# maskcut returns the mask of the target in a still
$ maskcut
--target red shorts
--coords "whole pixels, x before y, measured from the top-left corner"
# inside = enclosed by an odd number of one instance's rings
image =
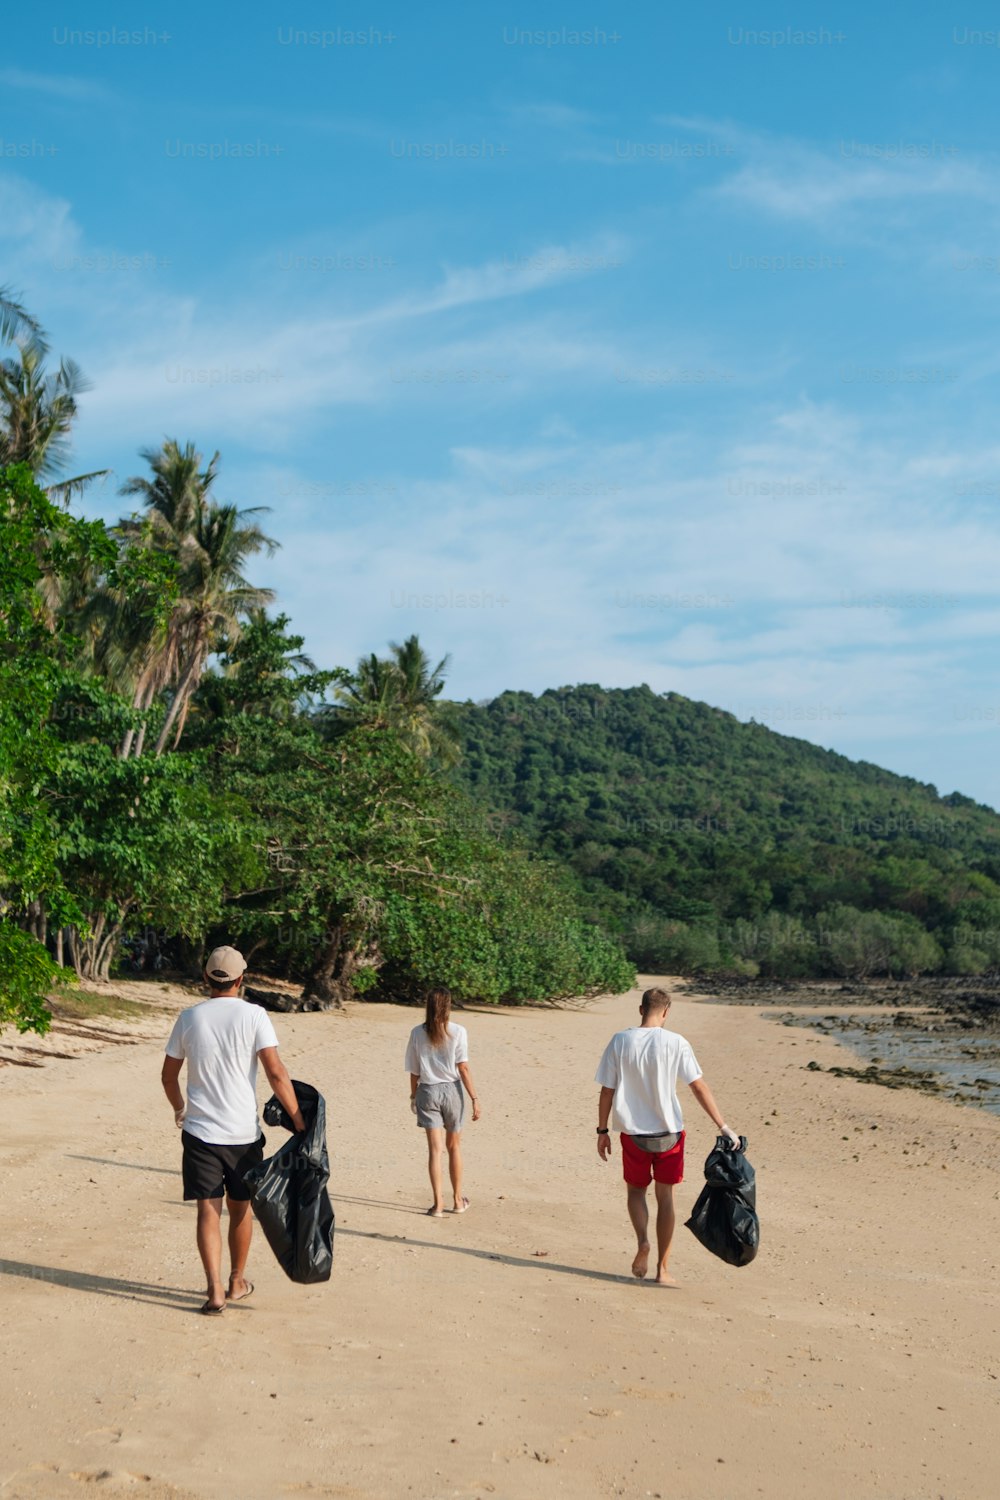
[[[685,1131],[678,1142],[670,1151],[655,1153],[646,1152],[634,1143],[629,1135],[621,1133],[624,1179],[629,1186],[646,1188],[651,1181],[664,1184],[675,1185],[681,1182],[683,1178]]]

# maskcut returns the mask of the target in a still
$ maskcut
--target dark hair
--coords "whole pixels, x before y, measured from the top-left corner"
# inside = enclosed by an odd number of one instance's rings
[[[447,1036],[452,1000],[451,992],[448,988],[439,986],[429,990],[426,999],[425,1019],[423,1026],[433,1048],[438,1048],[443,1044]]]
[[[242,987],[245,976],[245,970],[244,974],[235,979],[215,979],[206,974],[206,981],[213,996],[220,995],[231,989],[235,983]]]
[[[671,997],[668,991],[661,988],[651,988],[644,992],[641,1002],[641,1012],[643,1016],[669,1009],[671,1002]]]

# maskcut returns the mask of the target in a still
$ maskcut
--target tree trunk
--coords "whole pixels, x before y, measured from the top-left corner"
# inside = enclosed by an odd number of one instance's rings
[[[176,723],[172,748],[175,752],[178,748],[185,727],[193,694],[189,694],[179,715]]]
[[[96,971],[96,958],[106,924],[106,916],[102,913],[92,925],[88,937],[80,943],[80,962],[78,971],[80,979],[95,979],[99,977]]]
[[[351,994],[350,978],[356,967],[356,957],[350,947],[345,948],[345,932],[342,924],[338,923],[329,931],[327,939],[305,981],[298,1006],[299,1010],[325,1010],[342,1007],[344,1002]]]
[[[138,758],[142,755],[149,720],[144,718],[139,728],[133,752],[134,758]],[[140,705],[141,711],[148,712],[152,705],[155,695],[155,686],[151,683],[145,693]]]
[[[174,698],[157,741],[154,754],[157,758],[161,756],[175,722],[182,709],[186,714],[187,702],[197,686],[200,677],[203,655],[200,649],[196,650],[178,685]]]
[[[151,689],[148,690],[148,701],[144,701],[147,697],[147,688],[140,682],[134,690],[132,705],[133,710],[141,710],[149,707],[152,695]],[[118,753],[118,758],[123,760],[129,758],[131,754],[136,735],[136,728],[130,728],[124,735]],[[145,721],[140,728],[140,744],[135,753],[138,757],[141,752],[141,738],[145,732]]]
[[[71,959],[79,979],[107,982],[110,976],[110,967],[115,955],[130,904],[126,904],[125,908],[119,911],[110,922],[104,912],[95,918],[86,939],[82,939],[76,927],[67,929]]]
[[[62,968],[64,965],[64,929],[60,926],[57,930],[55,938],[55,951],[54,955],[56,964]]]
[[[122,922],[111,924],[103,938],[96,946],[93,965],[94,971],[92,977],[100,981],[106,982],[110,981],[110,967],[115,956],[122,929]]]
[[[181,935],[175,940],[178,954],[178,966],[183,973],[194,979],[202,978],[204,969],[205,947],[203,938],[196,941]]]
[[[82,966],[83,956],[81,950],[78,929],[74,926],[69,926],[66,931],[70,962],[77,975],[78,979],[82,979]]]

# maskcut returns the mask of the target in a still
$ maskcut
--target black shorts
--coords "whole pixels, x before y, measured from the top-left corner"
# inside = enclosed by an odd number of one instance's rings
[[[264,1138],[263,1133],[255,1143],[230,1145],[207,1143],[182,1130],[183,1157],[182,1162],[184,1200],[221,1198],[224,1192],[235,1201],[249,1201],[250,1194],[243,1181],[243,1173],[263,1160]]]

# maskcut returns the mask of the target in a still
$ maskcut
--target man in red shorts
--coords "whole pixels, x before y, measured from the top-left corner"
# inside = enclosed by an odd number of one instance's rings
[[[677,1286],[667,1267],[675,1225],[673,1187],[683,1179],[685,1131],[677,1091],[678,1080],[686,1083],[719,1132],[733,1145],[739,1145],[739,1138],[725,1123],[688,1042],[681,1035],[665,1029],[672,998],[664,989],[652,988],[642,994],[640,1026],[616,1033],[604,1051],[595,1079],[601,1086],[597,1132],[598,1153],[605,1161],[611,1157],[609,1121],[620,1131],[629,1215],[639,1243],[631,1271],[638,1279],[647,1276],[650,1251],[646,1194],[650,1182],[654,1181],[657,1206],[656,1229],[658,1251],[656,1285]]]

